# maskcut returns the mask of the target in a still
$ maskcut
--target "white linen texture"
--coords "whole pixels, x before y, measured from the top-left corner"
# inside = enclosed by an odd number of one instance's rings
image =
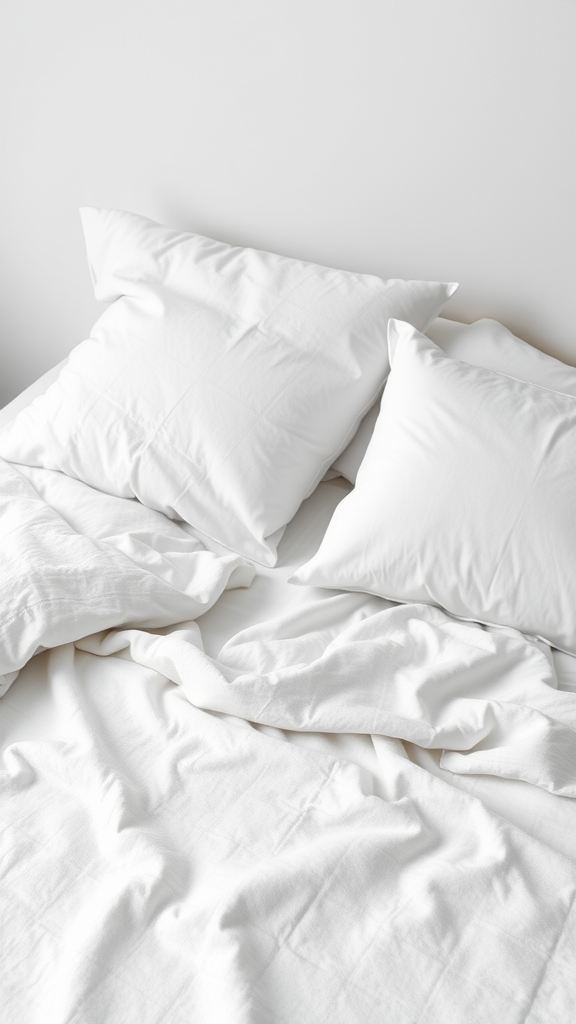
[[[11,743],[4,752],[0,780],[3,833],[0,884],[3,947],[0,997],[5,1024],[110,1024],[189,1024],[294,1024],[381,1024],[383,1011],[394,1024],[483,1024],[490,1018],[517,1024],[569,1021],[576,997],[573,950],[576,939],[576,861],[487,810],[480,801],[410,763],[403,742],[441,751],[452,772],[496,775],[503,785],[537,787],[553,802],[576,794],[576,695],[559,691],[548,650],[511,630],[481,628],[426,605],[388,607],[387,601],[360,593],[336,595],[285,587],[301,604],[235,634],[211,657],[203,649],[203,618],[218,615],[218,601],[240,602],[255,571],[236,556],[210,556],[181,526],[131,500],[107,496],[52,471],[5,466],[6,554],[23,567],[24,604],[41,610],[26,622],[26,650],[58,643],[28,663],[0,703],[0,725],[25,713],[29,669],[51,693],[59,718],[48,734]],[[368,771],[304,743],[327,734],[370,737],[382,769],[378,793]],[[25,658],[20,621],[1,615],[6,671]]]
[[[317,554],[293,575],[292,582],[378,594],[398,602],[425,602],[440,606],[462,619],[515,627],[569,653],[576,654],[576,546],[574,542],[574,510],[576,506],[576,397],[452,359],[410,325],[392,320],[389,325],[390,371],[374,433],[358,475],[355,489],[337,508]]]
[[[249,586],[255,570],[237,555],[217,555],[209,551],[182,526],[132,500],[106,495],[61,474],[45,470],[18,469],[0,459],[0,563],[3,571],[0,592],[0,621],[3,627],[0,648],[0,696],[6,690],[35,651],[73,641],[95,631],[129,623],[135,626],[160,627],[196,617],[211,606],[226,586]]]
[[[0,435],[0,455],[10,461],[60,471],[116,496],[138,498],[143,504],[191,524],[203,535],[263,564],[274,564],[280,532],[352,437],[364,413],[372,405],[388,371],[386,328],[390,316],[402,317],[423,328],[440,310],[457,286],[434,282],[391,280],[327,268],[247,248],[237,248],[194,234],[174,231],[128,212],[84,208],[81,212],[96,298],[111,303],[94,327],[90,337],[74,349],[58,380]]]

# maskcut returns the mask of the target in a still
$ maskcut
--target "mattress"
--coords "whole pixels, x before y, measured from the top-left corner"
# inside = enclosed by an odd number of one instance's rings
[[[564,710],[576,692],[576,658],[506,630],[449,622],[459,644],[469,643],[469,673],[432,694],[425,678],[440,661],[444,619],[368,595],[292,585],[287,578],[316,552],[333,514],[352,486],[339,477],[322,482],[302,505],[280,541],[276,566],[253,565],[249,576],[235,578],[233,565],[212,606],[192,619],[149,628],[99,629],[74,642],[61,642],[32,656],[0,701],[4,802],[3,889],[5,929],[3,1019],[8,1022],[209,1021],[215,1024],[270,1021],[484,1021],[498,1014],[508,1022],[570,1021],[576,1007],[572,968],[576,927],[572,905],[576,867],[576,806],[564,783],[572,768],[551,761],[549,788],[530,782],[534,753],[525,749],[522,718],[507,737],[503,718],[496,744],[509,757],[498,774],[465,765],[468,750],[481,749],[476,710],[490,703],[490,687],[532,685],[546,664],[552,680],[535,712],[562,726]],[[83,496],[32,470],[26,476],[72,524]],[[526,661],[515,679],[504,654],[520,644]],[[445,751],[451,744],[460,759],[447,769]],[[476,642],[485,643],[490,660],[476,659]],[[407,672],[401,649],[415,650]]]

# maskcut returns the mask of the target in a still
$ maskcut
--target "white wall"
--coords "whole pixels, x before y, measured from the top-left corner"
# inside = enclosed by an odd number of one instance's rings
[[[387,275],[457,279],[462,284],[449,315],[467,320],[490,314],[551,352],[576,363],[576,334],[573,321],[576,156],[574,146],[576,6],[569,0],[204,0],[20,0],[3,5],[1,65],[4,95],[0,132],[4,152],[0,180],[1,404],[63,356],[87,332],[97,312],[85,263],[77,207],[82,204],[124,207],[174,225],[316,261]]]

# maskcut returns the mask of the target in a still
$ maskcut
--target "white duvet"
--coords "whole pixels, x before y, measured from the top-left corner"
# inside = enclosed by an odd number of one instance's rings
[[[204,653],[202,615],[231,587],[249,587],[254,570],[236,556],[206,552],[184,527],[127,500],[105,496],[63,475],[2,465],[1,671],[7,692],[0,705],[0,721],[18,705],[18,672],[36,651],[48,648],[35,659],[60,716],[57,735],[14,742],[5,751],[1,775],[2,1023],[87,1024],[94,1022],[249,1024],[293,1022],[423,1024],[458,1022],[571,1023],[576,1019],[576,859],[534,838],[407,759],[405,743],[440,752],[444,769],[465,775],[491,775],[537,787],[571,817],[576,787],[576,696],[558,689],[549,649],[510,630],[489,630],[459,622],[425,605],[393,607],[375,597],[310,591],[308,603],[237,633],[215,657]],[[345,756],[349,734],[363,734],[378,753],[381,784]],[[341,740],[342,758],[314,749],[301,734],[332,733]]]

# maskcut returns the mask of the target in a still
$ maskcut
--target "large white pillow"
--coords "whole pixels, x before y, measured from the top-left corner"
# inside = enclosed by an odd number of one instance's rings
[[[265,564],[273,564],[282,530],[354,433],[360,419],[372,403],[388,371],[386,328],[390,316],[410,318],[424,328],[456,289],[456,284],[383,279],[326,268],[246,248],[235,248],[201,236],[174,231],[131,213],[87,208],[81,211],[96,298],[113,303],[96,323],[90,338],[73,351],[57,382],[16,419],[0,437],[0,453],[8,460],[62,471],[109,493],[132,498],[192,525],[204,535]]]
[[[399,602],[424,602],[440,606],[458,617],[491,624],[511,626],[540,637],[568,652],[576,655],[576,397],[455,360],[408,324],[391,321],[389,328],[391,370],[374,433],[357,477],[356,487],[337,508],[317,554],[291,578],[295,582],[377,594]]]
[[[425,334],[448,354],[471,364],[499,371],[543,386],[576,394],[576,369],[540,351],[519,338],[497,321],[485,318],[468,325],[438,316],[426,329]],[[335,461],[333,470],[354,483],[371,438],[379,410],[380,404],[379,399],[363,418],[356,433],[346,448]]]

